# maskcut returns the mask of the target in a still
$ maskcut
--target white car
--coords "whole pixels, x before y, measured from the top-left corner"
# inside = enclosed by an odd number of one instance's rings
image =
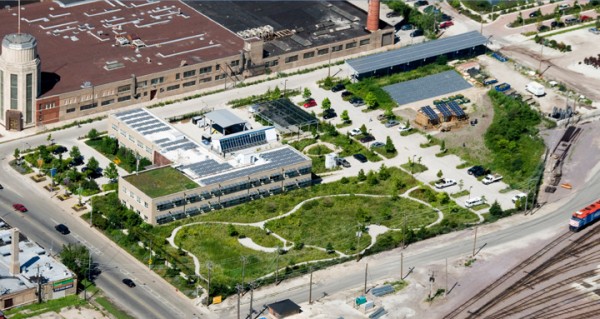
[[[527,196],[527,195],[523,193],[519,193],[521,194],[516,194],[516,195],[512,197],[512,202],[514,203],[518,203],[516,202],[520,200],[520,199],[528,197]]]
[[[354,128],[349,131],[350,136],[354,136],[359,135],[362,133],[360,129],[358,128]]]
[[[398,129],[399,132],[407,132],[413,129],[408,125],[404,125],[406,126],[400,126]]]
[[[455,180],[451,179],[446,179],[442,178],[435,183],[435,187],[439,189],[441,189],[452,186],[457,184],[457,182]]]

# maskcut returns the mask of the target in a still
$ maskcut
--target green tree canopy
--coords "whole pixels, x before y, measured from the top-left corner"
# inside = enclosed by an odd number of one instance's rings
[[[322,108],[323,110],[327,110],[331,108],[331,100],[330,102],[329,98],[325,98],[322,102]]]
[[[111,182],[114,182],[118,177],[118,171],[116,165],[112,162],[105,168],[104,172],[104,176],[108,178]]]
[[[66,245],[63,245],[63,248],[59,255],[61,262],[71,270],[77,277],[81,279],[90,277],[90,256],[88,248],[83,245],[79,244],[72,244],[70,243]]]

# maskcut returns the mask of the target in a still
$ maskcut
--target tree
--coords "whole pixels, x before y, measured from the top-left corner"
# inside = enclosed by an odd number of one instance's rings
[[[461,178],[458,183],[458,184],[460,191],[462,191],[464,186],[464,182]]]
[[[99,132],[94,128],[92,128],[88,133],[87,135],[88,139],[93,140],[99,137]]]
[[[344,121],[349,121],[349,117],[348,110],[344,110],[341,114],[341,119]]]
[[[327,110],[331,108],[331,100],[330,102],[329,98],[325,98],[322,102],[322,108],[323,110]]]
[[[46,138],[47,142],[51,143],[53,139],[52,138],[52,134],[48,134],[47,139]]]
[[[79,148],[77,146],[73,146],[70,151],[69,154],[71,158],[75,161],[76,161],[81,158],[81,154]]]
[[[388,168],[383,164],[382,164],[379,171],[378,175],[378,179],[383,180],[387,180],[391,175]]]
[[[104,176],[108,178],[111,181],[109,182],[114,182],[118,177],[118,171],[116,165],[112,162],[105,168],[104,172]]]
[[[439,55],[436,59],[436,64],[441,65],[446,65],[448,61],[448,59],[446,55]]]
[[[15,160],[19,160],[20,158],[20,150],[17,148],[15,148],[13,155],[15,159]]]
[[[366,176],[364,170],[362,169],[360,169],[358,173],[357,179],[360,181],[362,181],[366,180]]]
[[[443,174],[442,170],[440,169],[437,174],[438,179],[439,178],[442,178]]]
[[[442,140],[441,142],[440,149],[441,147],[441,151],[445,151],[446,149],[446,147],[445,140]]]
[[[371,170],[370,170],[367,175],[366,180],[367,180],[367,184],[373,186],[378,184],[379,182],[379,181],[376,174]]]
[[[368,131],[367,132],[367,128],[365,124],[364,124],[362,125],[361,125],[360,129],[359,127],[360,130],[363,135],[366,135]]]
[[[271,93],[270,96],[271,100],[275,100],[280,98],[281,96],[281,91],[277,85]]]
[[[396,115],[393,112],[391,108],[386,108],[384,112],[385,117],[389,119],[395,119]]]
[[[490,206],[489,213],[493,216],[499,217],[503,216],[504,212],[499,204],[497,200]]]
[[[327,89],[329,89],[334,85],[333,78],[329,76],[324,79],[323,86]]]
[[[331,254],[335,252],[335,250],[333,246],[330,242],[328,242],[325,249],[328,254]]]
[[[63,244],[63,248],[59,255],[61,262],[73,272],[79,279],[85,278],[89,278],[91,269],[90,268],[91,263],[90,256],[88,248],[83,245],[79,244],[70,244],[64,245]]]
[[[307,99],[311,97],[312,95],[312,93],[310,89],[308,88],[304,88],[302,97],[305,99]]]
[[[368,92],[365,97],[365,102],[367,105],[369,109],[371,109],[376,108],[378,104],[377,102],[377,98],[373,92]]]
[[[387,136],[386,141],[385,149],[387,153],[395,153],[396,151],[396,149],[394,145],[390,136]]]
[[[98,170],[99,166],[99,162],[93,157],[92,157],[88,160],[87,165],[87,170],[92,173],[96,172]]]

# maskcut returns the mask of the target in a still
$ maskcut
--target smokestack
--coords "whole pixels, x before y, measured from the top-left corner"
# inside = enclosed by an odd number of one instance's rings
[[[19,231],[16,227],[12,229],[11,252],[11,260],[10,267],[9,271],[12,276],[15,276],[20,274],[19,250]]]
[[[380,1],[378,0],[369,0],[369,7],[368,12],[366,29],[372,32],[377,31],[379,28],[380,3]]]

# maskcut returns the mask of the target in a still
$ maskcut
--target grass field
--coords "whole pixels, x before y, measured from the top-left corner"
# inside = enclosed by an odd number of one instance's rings
[[[128,176],[124,179],[144,193],[152,198],[154,198],[171,194],[185,190],[197,188],[199,185],[174,168],[169,166],[161,168],[145,171],[138,174]]]

